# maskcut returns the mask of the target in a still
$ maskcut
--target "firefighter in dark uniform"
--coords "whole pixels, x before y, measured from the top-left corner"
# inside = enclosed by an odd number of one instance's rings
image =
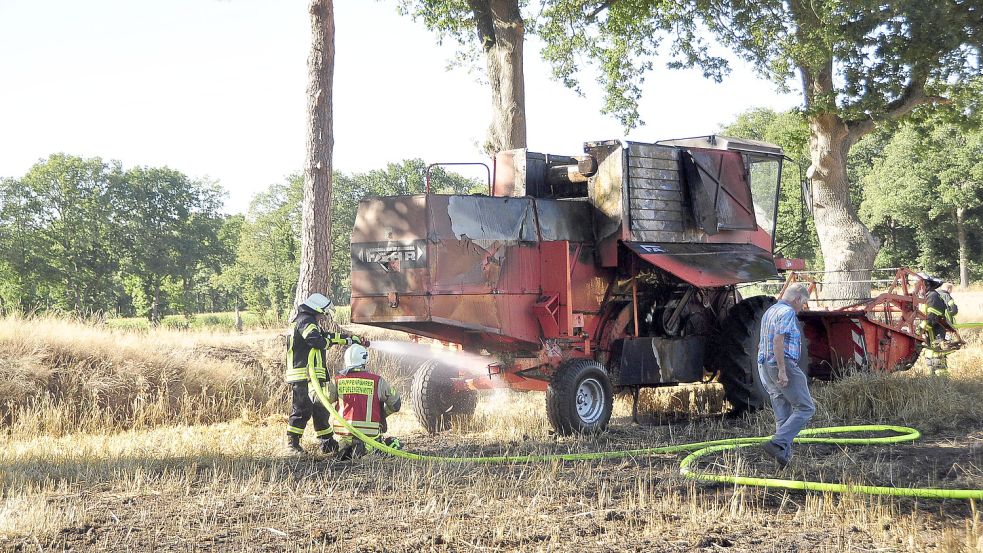
[[[939,287],[944,283],[940,280],[922,273],[920,274],[928,291],[925,299],[926,317],[919,326],[926,341],[925,355],[927,367],[933,375],[947,370],[947,362],[946,358],[951,351],[945,340],[947,331],[956,332],[951,322],[953,317],[945,300],[939,292]]]
[[[286,446],[292,453],[304,453],[300,441],[308,421],[312,418],[320,449],[324,454],[337,450],[337,443],[332,437],[332,428],[328,411],[309,391],[309,367],[313,369],[322,386],[330,379],[325,364],[325,351],[327,347],[336,345],[369,344],[360,337],[339,332],[327,333],[323,330],[320,319],[332,309],[332,302],[325,295],[314,293],[299,305],[289,333],[286,356],[285,380],[290,385],[292,398],[291,411],[288,422]]]
[[[338,413],[345,418],[349,425],[371,438],[380,437],[387,431],[386,418],[401,409],[401,399],[397,390],[382,376],[367,370],[368,352],[362,345],[353,345],[346,350],[344,357],[344,367],[328,386],[327,394],[330,401],[334,402]],[[353,436],[340,420],[333,420],[334,433],[341,448],[338,457],[341,461],[364,455],[365,445],[357,438]],[[402,445],[398,439],[393,437],[381,437],[381,442],[396,449],[401,449]]]

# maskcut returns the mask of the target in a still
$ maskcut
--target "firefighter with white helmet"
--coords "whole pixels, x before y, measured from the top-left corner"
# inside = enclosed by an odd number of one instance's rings
[[[401,399],[396,389],[380,375],[367,370],[368,350],[360,344],[349,346],[344,355],[344,366],[329,385],[327,391],[328,399],[335,403],[337,411],[353,427],[370,437],[379,437],[387,431],[386,417],[400,410]],[[364,444],[352,435],[340,420],[332,420],[333,432],[340,445],[339,459],[349,459],[361,455],[365,450]],[[385,444],[398,449],[402,446],[398,439],[390,437],[380,440]]]
[[[309,391],[309,369],[313,369],[322,386],[329,378],[325,363],[325,349],[330,346],[359,344],[368,345],[368,341],[358,336],[339,332],[325,333],[322,323],[333,309],[332,301],[322,294],[314,293],[299,305],[288,334],[285,379],[291,388],[292,404],[288,422],[286,446],[292,453],[304,453],[300,441],[308,421],[313,418],[314,428],[322,453],[328,453],[336,450],[338,444],[332,438],[332,429],[327,409]]]

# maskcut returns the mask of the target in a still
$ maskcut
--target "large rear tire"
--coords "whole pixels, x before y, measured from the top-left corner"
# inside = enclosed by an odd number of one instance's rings
[[[611,416],[613,405],[613,397],[612,386],[608,375],[601,364],[591,359],[574,359],[561,364],[552,378],[546,392],[547,415],[554,430],[561,435],[600,433],[606,429]]]
[[[721,336],[717,353],[717,366],[726,397],[733,407],[731,414],[736,415],[761,408],[765,403],[768,396],[759,379],[757,368],[757,359],[761,320],[764,314],[777,300],[770,296],[755,296],[741,301],[731,308],[721,327]]]
[[[477,405],[478,397],[476,390],[467,390],[455,391],[453,387],[453,378],[457,375],[453,368],[436,360],[428,360],[422,364],[414,375],[411,391],[411,398],[415,415],[419,423],[430,434],[448,430],[452,427],[452,419],[473,416]]]

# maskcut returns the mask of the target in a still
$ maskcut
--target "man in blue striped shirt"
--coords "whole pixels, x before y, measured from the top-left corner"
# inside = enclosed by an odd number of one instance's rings
[[[783,467],[787,465],[792,455],[792,441],[808,423],[815,412],[815,406],[811,397],[805,372],[809,367],[799,367],[801,352],[801,335],[797,315],[809,301],[809,291],[805,284],[797,283],[789,286],[783,294],[781,299],[767,310],[762,317],[757,362],[760,381],[769,395],[776,419],[776,432],[770,441],[764,444],[763,449]]]

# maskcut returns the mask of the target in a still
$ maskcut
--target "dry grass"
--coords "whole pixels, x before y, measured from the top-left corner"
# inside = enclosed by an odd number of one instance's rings
[[[350,464],[314,456],[300,459],[285,456],[280,448],[287,402],[280,382],[282,343],[270,333],[243,336],[178,332],[130,335],[48,320],[7,320],[0,323],[0,395],[8,422],[0,439],[0,548],[109,550],[498,551],[640,550],[691,551],[983,551],[983,525],[974,504],[828,495],[695,484],[678,477],[678,455],[599,462],[482,466],[406,461],[374,455]],[[953,356],[950,379],[929,377],[921,367],[893,376],[859,374],[814,389],[820,409],[815,425],[886,421],[910,424],[924,430],[927,437],[916,445],[871,448],[803,447],[783,477],[916,486],[983,487],[983,348],[979,345]],[[642,425],[630,424],[630,404],[619,400],[610,432],[597,437],[557,438],[548,431],[542,394],[499,392],[483,396],[476,418],[452,431],[432,438],[422,433],[408,409],[392,418],[391,429],[415,451],[454,455],[557,452],[620,449],[769,433],[773,423],[768,412],[735,421],[719,417],[720,393],[711,386],[645,391],[642,411],[659,410],[661,417],[644,416]],[[708,471],[770,475],[776,469],[751,448],[707,459]],[[410,368],[396,358],[379,358],[383,373],[406,385]]]

